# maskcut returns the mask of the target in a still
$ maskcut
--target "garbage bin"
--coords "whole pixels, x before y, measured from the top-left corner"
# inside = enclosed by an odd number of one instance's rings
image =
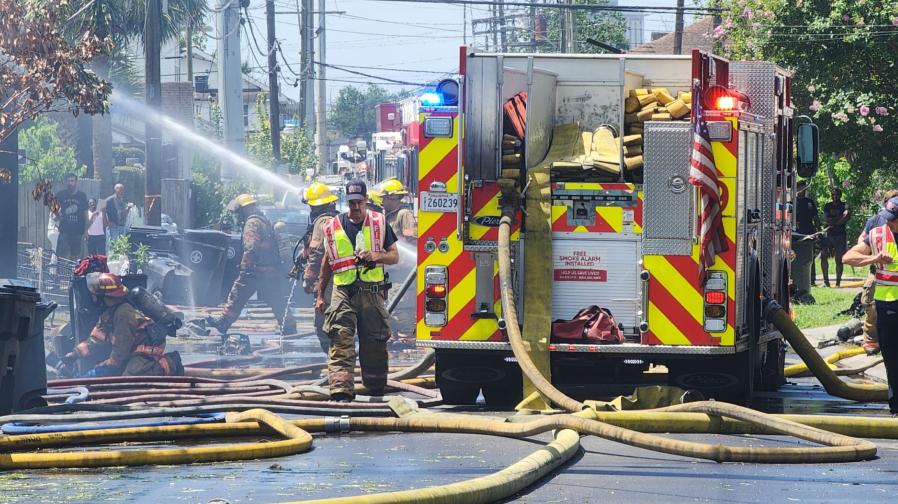
[[[56,303],[43,303],[36,288],[26,281],[17,279],[0,279],[0,361],[3,365],[0,369],[0,415],[6,415],[12,412],[47,405],[42,396],[46,394],[46,373],[44,339],[43,331],[45,318],[57,307]]]
[[[230,239],[228,235],[220,231],[212,230],[183,230],[175,242],[175,253],[180,258],[180,262],[192,270],[190,291],[196,304],[201,305],[218,306],[220,294],[222,287],[227,250]]]
[[[150,251],[174,253],[174,242],[177,237],[177,233],[170,232],[159,226],[132,226],[128,231],[130,238],[129,242],[133,245],[138,244],[143,244],[148,246]]]
[[[71,281],[69,293],[69,315],[71,334],[58,336],[55,342],[55,351],[59,356],[63,356],[72,351],[76,345],[88,339],[92,330],[99,320],[100,312],[93,300],[86,283],[86,277],[75,275]],[[108,358],[111,351],[111,346],[103,351],[95,353],[77,362],[75,371],[83,374]],[[147,274],[132,274],[121,277],[123,284],[130,289],[136,287],[147,288]]]
[[[178,258],[170,254],[160,252],[152,253],[147,269],[147,288],[149,292],[159,299],[166,303],[186,305],[191,304],[190,292],[191,278],[194,272],[181,263]]]
[[[793,284],[796,288],[795,301],[807,303],[813,302],[813,298],[810,293],[810,288],[812,284],[811,273],[811,266],[814,260],[815,252],[815,244],[814,240],[801,240],[805,235],[793,233],[791,244],[795,257],[791,265],[791,275]]]

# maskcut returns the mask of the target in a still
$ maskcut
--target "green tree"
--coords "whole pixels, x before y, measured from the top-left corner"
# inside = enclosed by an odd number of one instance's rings
[[[67,23],[59,23],[59,27],[70,40],[77,40],[88,34],[111,40],[112,44],[107,51],[93,55],[91,69],[104,80],[119,72],[124,82],[133,72],[126,68],[116,69],[119,63],[124,61],[124,53],[130,41],[143,41],[146,12],[146,3],[134,0],[93,0],[89,2],[60,2],[56,0],[26,0],[33,9],[40,11],[53,11]],[[94,175],[101,180],[101,193],[109,195],[112,191],[112,171],[113,167],[111,118],[106,114],[93,116],[93,135]],[[202,0],[173,0],[168,3],[168,11],[162,17],[162,41],[171,39],[190,23],[201,22],[207,10],[206,2]]]
[[[86,167],[77,163],[74,151],[71,147],[65,147],[57,136],[58,124],[45,117],[39,117],[32,126],[27,129],[19,131],[18,138],[19,148],[26,149],[28,158],[27,163],[19,168],[19,183],[35,182],[45,178],[51,180],[63,180],[65,174],[72,172],[80,177],[84,175]]]
[[[713,35],[719,51],[731,59],[768,60],[795,71],[791,88],[796,115],[809,115],[820,128],[821,150],[835,160],[844,158],[851,168],[854,185],[869,188],[872,181],[883,179],[876,172],[895,173],[898,161],[898,67],[894,63],[898,42],[894,36],[898,27],[898,2],[882,0],[798,0],[787,2],[779,0],[719,0],[712,3],[730,13]]]
[[[293,134],[281,134],[281,162],[287,165],[291,174],[303,173],[306,168],[316,168],[317,160],[313,136],[304,128],[300,130],[294,130]],[[257,119],[254,125],[255,132],[246,134],[246,148],[249,159],[260,166],[273,167],[274,163],[271,141],[270,122],[268,114],[267,95],[260,94],[256,103],[256,114]]]
[[[554,53],[562,51],[562,28],[565,11],[557,8],[541,8],[536,4],[537,18],[544,17],[546,21],[545,38],[533,48],[528,45],[521,45],[528,43],[533,39],[539,39],[541,35],[533,32],[539,27],[534,28],[530,22],[529,9],[523,10],[505,6],[507,39],[509,45],[508,52],[529,52]],[[602,53],[606,51],[585,41],[589,38],[611,45],[620,49],[629,49],[629,43],[626,37],[627,23],[620,13],[613,11],[574,10],[574,17],[576,29],[577,52],[582,53]],[[574,5],[587,5],[604,6],[609,4],[609,0],[573,0]]]
[[[329,120],[339,134],[348,138],[360,138],[369,140],[376,127],[375,108],[377,104],[396,101],[398,97],[404,95],[403,91],[392,95],[385,89],[376,85],[370,85],[365,90],[352,86],[348,86],[341,88],[337,98],[331,108]]]

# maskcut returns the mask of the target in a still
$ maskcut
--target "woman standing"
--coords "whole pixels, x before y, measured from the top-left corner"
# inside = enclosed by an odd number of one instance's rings
[[[91,198],[88,202],[88,232],[87,243],[88,255],[106,255],[106,240],[105,231],[106,225],[105,212],[97,211],[97,199]]]

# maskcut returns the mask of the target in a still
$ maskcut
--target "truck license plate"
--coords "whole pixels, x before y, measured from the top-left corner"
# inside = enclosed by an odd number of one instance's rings
[[[457,212],[459,207],[459,198],[457,193],[437,193],[422,191],[420,194],[419,211],[436,212]]]

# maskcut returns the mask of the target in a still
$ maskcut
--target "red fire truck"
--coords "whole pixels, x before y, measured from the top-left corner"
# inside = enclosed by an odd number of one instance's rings
[[[441,82],[419,111],[417,345],[436,349],[436,378],[447,403],[472,404],[481,390],[487,403],[506,404],[521,399],[522,378],[500,323],[519,323],[532,356],[553,383],[643,382],[646,372],[666,369],[669,383],[719,399],[747,403],[755,390],[776,390],[783,384],[784,348],[781,335],[761,317],[761,295],[771,296],[788,309],[796,166],[793,157],[793,109],[790,99],[791,72],[767,62],[733,62],[696,50],[690,56],[640,55],[493,54],[461,48],[459,77]],[[700,106],[704,114],[716,170],[726,251],[719,253],[703,284],[699,282],[700,194],[689,178],[696,131],[692,116]],[[497,277],[497,246],[500,187],[513,181],[522,202],[512,233],[512,253],[519,321],[503,321]],[[569,320],[591,304],[609,310],[624,336],[623,342],[612,344],[594,340],[558,341],[552,337],[552,320]],[[818,152],[814,125],[797,125],[800,152]],[[817,162],[805,153],[802,176],[812,176]]]

